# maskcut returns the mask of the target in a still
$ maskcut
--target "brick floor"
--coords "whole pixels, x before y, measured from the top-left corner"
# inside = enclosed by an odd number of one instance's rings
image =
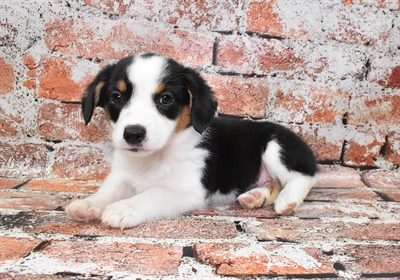
[[[63,208],[69,201],[95,192],[101,182],[45,179],[0,178],[0,279],[224,279],[305,278],[371,278],[400,279],[400,170],[375,170],[359,171],[348,167],[324,165],[320,167],[321,174],[319,181],[297,213],[289,217],[278,217],[271,208],[248,210],[236,204],[220,206],[195,212],[185,216],[157,221],[122,231],[109,228],[98,222],[83,224],[74,222],[64,213]]]

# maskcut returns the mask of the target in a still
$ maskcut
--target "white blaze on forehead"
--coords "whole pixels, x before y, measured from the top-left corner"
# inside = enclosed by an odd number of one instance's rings
[[[128,78],[132,83],[135,87],[135,93],[139,94],[144,93],[154,93],[156,87],[165,74],[166,62],[166,58],[157,56],[147,57],[148,58],[139,57],[135,58],[135,61],[131,64],[127,70]]]

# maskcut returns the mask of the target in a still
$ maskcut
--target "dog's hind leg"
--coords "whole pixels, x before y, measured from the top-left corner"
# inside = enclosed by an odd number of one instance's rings
[[[278,196],[282,188],[281,188],[280,184],[276,182],[272,182],[264,186],[254,188],[240,195],[237,199],[240,204],[245,207],[250,209],[257,208],[265,207],[273,204],[275,200]]]
[[[302,204],[304,199],[316,182],[317,178],[316,173],[312,176],[294,170],[290,170],[282,160],[281,153],[281,148],[277,141],[270,141],[262,157],[263,164],[265,165],[269,173],[273,178],[275,180],[279,181],[282,187],[282,190],[277,197],[274,203],[275,213],[283,215],[289,215],[297,211]],[[302,159],[306,162],[307,159]]]

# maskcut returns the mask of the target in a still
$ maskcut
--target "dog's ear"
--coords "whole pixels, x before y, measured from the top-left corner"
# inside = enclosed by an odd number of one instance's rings
[[[217,103],[214,98],[214,94],[203,78],[195,71],[191,69],[187,68],[186,71],[186,81],[191,100],[191,117],[192,125],[197,132],[202,133],[210,124],[215,114],[217,107]]]
[[[104,107],[104,93],[106,89],[109,82],[110,82],[112,73],[114,69],[115,65],[108,65],[101,70],[95,78],[89,85],[87,88],[85,96],[82,99],[81,106],[82,104],[82,111],[86,126],[89,123],[92,117],[95,106],[99,106]]]

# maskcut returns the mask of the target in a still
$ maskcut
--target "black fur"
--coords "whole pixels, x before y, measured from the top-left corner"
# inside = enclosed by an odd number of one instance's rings
[[[203,178],[203,184],[211,194],[219,191],[223,194],[227,194],[234,190],[239,194],[244,192],[257,182],[260,174],[262,155],[265,151],[268,143],[272,140],[276,140],[282,148],[281,156],[281,160],[288,170],[292,171],[296,171],[313,177],[317,171],[317,166],[315,158],[311,149],[300,137],[290,130],[280,125],[264,121],[241,120],[235,117],[223,116],[214,118],[207,132],[205,139],[200,146],[211,152],[206,161],[206,166]]]

